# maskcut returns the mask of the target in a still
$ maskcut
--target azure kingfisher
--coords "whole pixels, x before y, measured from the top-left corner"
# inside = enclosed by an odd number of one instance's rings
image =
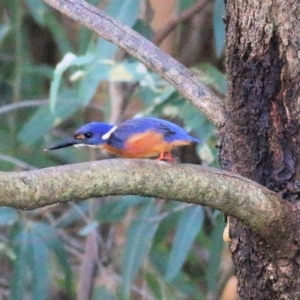
[[[174,161],[171,151],[177,147],[188,145],[192,143],[199,143],[198,139],[190,135],[181,127],[171,122],[156,118],[144,117],[142,118],[136,118],[125,121],[115,126],[106,123],[96,122],[89,123],[81,127],[75,132],[73,137],[65,141],[47,149],[48,150],[53,150],[70,146],[85,146],[98,147],[118,156],[128,158],[145,158],[158,157],[157,160],[164,160],[170,162]]]

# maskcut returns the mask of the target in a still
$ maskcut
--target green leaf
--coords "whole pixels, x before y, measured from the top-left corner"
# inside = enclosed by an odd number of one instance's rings
[[[48,13],[44,16],[45,18],[45,22],[46,26],[51,32],[57,45],[60,52],[61,56],[66,53],[72,51],[72,44],[71,44],[69,39],[70,35],[68,35],[67,31],[63,23],[57,17],[54,13]]]
[[[60,63],[58,63],[55,69],[52,82],[51,81],[50,94],[50,108],[53,113],[57,102],[58,93],[60,84],[61,84],[63,73],[71,66],[80,66],[84,65],[89,64],[95,59],[94,55],[90,54],[89,53],[83,56],[77,57],[75,54],[71,53],[67,53],[64,57]]]
[[[104,287],[100,286],[99,287],[95,287],[97,288],[95,289],[91,300],[117,300],[117,298]]]
[[[105,11],[109,15],[123,24],[132,27],[136,23],[138,18],[140,5],[139,6],[139,1],[133,0],[111,0]],[[113,59],[118,48],[111,43],[103,39],[99,39],[97,45],[97,49],[98,57],[102,59]]]
[[[132,0],[111,0],[108,7],[107,6],[106,13],[108,14],[122,23],[127,26],[131,27],[136,23],[138,16],[140,7],[139,2],[140,1]]]
[[[99,223],[95,221],[91,222],[90,222],[80,230],[78,234],[81,236],[86,236],[92,232],[92,231],[96,230],[99,225]]]
[[[42,26],[45,26],[45,17],[48,12],[49,14],[49,6],[48,6],[42,1],[30,0],[26,0],[26,2],[30,12],[37,23]]]
[[[223,17],[225,13],[225,5],[223,0],[216,0],[215,2],[213,19],[213,23],[215,46],[217,58],[221,56],[224,50],[225,46],[225,36],[226,34],[225,29],[225,25],[223,19]]]
[[[26,281],[28,269],[28,261],[30,258],[30,236],[29,232],[18,226],[17,231],[13,239],[13,242],[15,246],[15,250],[17,258],[13,264],[13,272],[10,281],[10,300],[21,300],[25,298],[27,287]]]
[[[9,226],[14,224],[18,219],[18,214],[17,210],[9,207],[0,207],[0,226]]]
[[[197,299],[201,298],[202,300],[201,292],[197,286],[197,284],[195,281],[191,280],[181,272],[168,285],[171,286],[180,292],[180,293],[190,297],[187,299]],[[159,274],[158,279],[162,284],[166,285],[166,282],[163,277],[167,268],[168,259],[169,255],[163,247],[159,247],[155,246],[151,250],[150,256],[151,262],[157,270]],[[182,299],[184,298],[179,298]]]
[[[137,219],[132,222],[128,230],[126,238],[126,242],[124,252],[122,264],[122,274],[123,280],[122,289],[122,293],[125,299],[129,299],[130,295],[131,285],[145,258],[150,248],[152,240],[156,231],[158,227],[158,223],[150,220],[156,216],[157,216],[158,211],[156,203],[154,199],[149,199],[145,205],[141,209]]]
[[[52,67],[44,65],[36,65],[26,64],[24,68],[24,71],[26,75],[31,76],[35,76],[33,75],[39,76],[39,78],[45,79],[49,79],[51,80],[53,76],[53,71],[54,71]]]
[[[168,265],[165,277],[166,281],[171,281],[180,271],[186,259],[196,237],[202,227],[204,218],[203,207],[194,205],[185,210],[180,217],[173,243],[173,247],[168,260]]]
[[[0,45],[1,43],[4,39],[8,33],[10,29],[10,26],[5,24],[6,25],[0,25]]]
[[[77,111],[81,107],[81,103],[78,102],[71,93],[65,93],[62,97],[65,101],[61,100],[54,114],[51,113],[49,106],[40,107],[33,115],[24,125],[18,135],[21,141],[28,145],[32,145],[44,136],[53,126],[57,125]]]
[[[158,274],[153,272],[148,272],[146,275],[147,285],[147,289],[153,293],[154,299],[164,299],[163,292],[164,289],[166,284]]]
[[[31,286],[31,292],[33,300],[44,300],[48,299],[49,270],[49,250],[45,243],[44,237],[40,236],[39,231],[35,231],[35,227],[33,226],[30,232],[30,244],[31,256],[28,262],[30,264],[30,268],[32,273]]]
[[[180,12],[184,11],[190,8],[191,8],[191,6],[195,4],[196,0],[182,0],[178,1],[178,8]]]
[[[80,202],[79,202],[69,209],[68,210],[64,215],[64,217],[57,223],[56,227],[59,228],[65,228],[71,226],[76,226],[77,223],[78,225],[78,222],[82,221],[82,215],[87,214],[88,214],[89,210],[90,210],[90,206],[88,201],[82,201]]]
[[[52,251],[55,255],[59,266],[62,270],[64,274],[64,278],[63,282],[65,291],[68,295],[72,295],[73,291],[72,276],[72,272],[67,253],[63,245],[63,244],[57,236],[55,229],[51,226],[45,223],[40,222],[35,224],[34,231],[35,229],[36,234],[40,236],[48,247],[49,251]]]
[[[123,196],[125,197],[112,198],[107,198],[106,200],[101,206],[98,211],[96,216],[97,220],[101,222],[102,223],[112,222],[116,222],[122,220],[122,219],[130,207],[135,206],[144,202],[145,202],[145,198],[144,197],[134,196]]]
[[[88,66],[87,67],[84,71],[83,71],[85,75],[82,77],[79,83],[78,90],[78,99],[82,104],[83,105],[87,105],[92,99],[92,98],[95,94],[99,85],[103,80],[107,80],[109,77],[109,72],[111,68],[111,66],[113,62],[107,61],[95,60],[93,64]]]
[[[149,40],[152,40],[153,35],[153,31],[151,27],[146,21],[142,20],[137,20],[137,21],[133,27],[133,29],[139,33],[144,37]]]
[[[28,299],[24,296],[30,294],[30,299],[37,300],[48,300],[49,276],[49,254],[51,250],[57,255],[60,265],[66,273],[65,288],[70,296],[72,284],[71,277],[71,269],[68,263],[67,255],[61,243],[57,237],[54,229],[48,224],[40,222],[28,222],[22,224],[20,223],[15,226],[13,234],[13,244],[15,245],[16,259],[14,263],[11,288],[11,300],[19,299],[17,300]]]
[[[227,92],[227,84],[226,75],[216,68],[216,67],[209,63],[201,63],[200,65],[200,69],[205,73],[200,75],[203,75],[201,76],[200,77],[201,81],[207,85],[211,86],[213,89],[217,90],[218,93],[225,95]]]
[[[214,292],[217,285],[217,281],[219,273],[219,268],[221,260],[221,256],[224,244],[223,239],[222,237],[225,225],[222,214],[219,214],[217,218],[216,219],[216,224],[213,230],[211,238],[211,245],[208,250],[209,250],[210,256],[208,264],[208,269],[206,275],[207,284],[209,291],[210,291]]]
[[[109,78],[111,81],[120,82],[131,82],[141,80],[147,72],[147,70],[143,65],[136,61],[124,61],[124,62],[116,64],[110,69],[109,74]]]

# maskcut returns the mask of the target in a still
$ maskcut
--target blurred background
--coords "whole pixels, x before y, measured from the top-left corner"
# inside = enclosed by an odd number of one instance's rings
[[[225,222],[222,214],[209,208],[158,199],[132,196],[118,197],[108,197],[47,207],[27,212],[5,207],[0,207],[0,299],[92,299],[96,300],[125,299],[163,299],[236,300],[236,282],[228,248],[222,237]],[[102,121],[114,124],[136,116],[154,116],[170,120],[178,124],[202,141],[201,145],[182,148],[176,155],[182,163],[192,163],[218,167],[215,129],[197,109],[179,95],[175,89],[136,60],[83,27],[50,8],[41,0],[2,0],[0,7],[0,171],[21,171],[93,160],[113,158],[99,150],[72,147],[45,153],[43,149],[58,142],[72,134],[76,128],[90,121]],[[91,4],[97,6],[111,16],[134,29],[189,68],[223,100],[227,90],[224,63],[224,50],[225,28],[222,18],[224,14],[224,4],[222,0],[139,0],[89,0]]]

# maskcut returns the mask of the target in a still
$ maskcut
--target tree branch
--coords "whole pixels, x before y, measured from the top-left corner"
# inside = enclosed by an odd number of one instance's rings
[[[287,221],[291,209],[289,203],[282,201],[278,195],[262,186],[250,180],[229,172],[187,164],[171,164],[150,160],[110,159],[106,160],[48,168],[24,172],[0,172],[0,205],[26,209],[32,209],[52,204],[110,195],[138,195],[149,196],[209,206],[230,215],[238,218],[264,237],[276,235],[277,242],[279,234],[285,234],[289,227]],[[284,226],[280,226],[283,221]]]
[[[122,24],[105,14],[100,10],[86,2],[82,0],[43,0],[48,4],[71,18],[79,22],[95,32],[101,37],[110,42],[118,46],[136,58],[143,63],[150,69],[154,71],[176,88],[181,94],[189,100],[207,116],[217,127],[221,127],[225,121],[225,110],[222,101],[215,95],[203,84],[198,80],[196,76],[181,64],[158,48],[149,41],[130,28]]]

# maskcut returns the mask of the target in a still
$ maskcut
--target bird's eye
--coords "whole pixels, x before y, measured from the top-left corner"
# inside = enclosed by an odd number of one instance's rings
[[[88,138],[92,137],[92,133],[90,132],[88,132],[83,135],[87,138]]]

